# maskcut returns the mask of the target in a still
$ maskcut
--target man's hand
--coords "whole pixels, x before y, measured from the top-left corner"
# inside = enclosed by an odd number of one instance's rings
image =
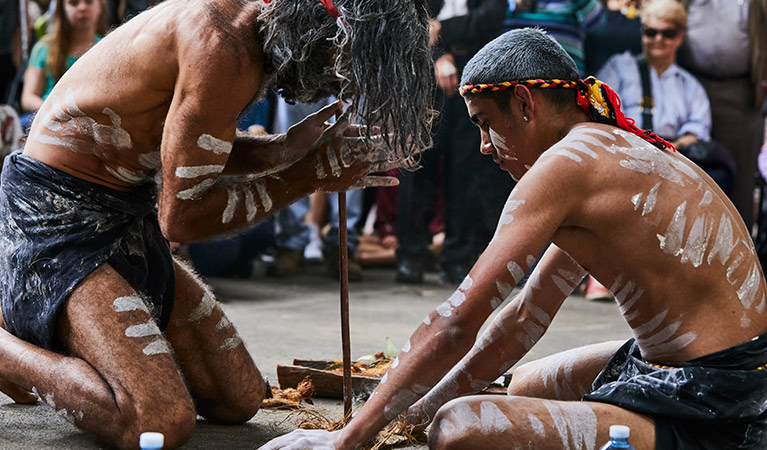
[[[331,125],[327,121],[342,111],[343,106],[341,101],[337,101],[309,115],[299,122],[290,127],[286,134],[285,143],[285,151],[290,154],[286,159],[295,161],[307,155],[312,149],[316,148],[316,142]]]
[[[280,437],[276,438],[259,448],[259,450],[278,450],[282,449],[289,450],[336,450],[335,441],[338,436],[339,431],[330,432],[322,430],[305,430],[299,429]]]
[[[458,91],[458,73],[455,64],[454,56],[450,53],[446,53],[437,60],[434,65],[435,75],[439,88],[443,90],[448,97],[455,95]]]

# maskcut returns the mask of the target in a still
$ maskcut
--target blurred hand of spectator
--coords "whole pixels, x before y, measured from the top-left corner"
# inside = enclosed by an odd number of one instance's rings
[[[698,137],[695,134],[687,133],[672,142],[675,147],[680,148],[688,146],[694,143],[699,141]]]
[[[439,88],[443,90],[448,97],[455,95],[457,93],[458,85],[458,73],[453,55],[449,53],[446,53],[439,58],[435,63],[435,75]]]

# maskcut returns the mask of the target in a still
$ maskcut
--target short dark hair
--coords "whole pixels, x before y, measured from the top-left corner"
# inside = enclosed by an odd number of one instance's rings
[[[461,85],[474,84],[499,84],[503,82],[536,79],[550,80],[554,79],[569,80],[579,80],[579,73],[574,61],[558,43],[540,28],[523,28],[507,32],[487,44],[468,62],[463,71]],[[576,91],[572,89],[558,88],[542,89],[542,95],[555,106],[564,107],[575,105]],[[502,111],[509,112],[510,90],[466,95],[486,96],[493,99]]]

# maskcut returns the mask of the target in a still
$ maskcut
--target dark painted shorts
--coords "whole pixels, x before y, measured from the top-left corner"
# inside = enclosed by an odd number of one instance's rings
[[[100,265],[108,262],[146,301],[162,330],[166,327],[172,310],[174,293],[174,271],[168,243],[160,232],[156,209],[156,186],[153,182],[144,184],[129,192],[118,191],[74,177],[16,152],[5,159],[0,182],[0,265],[3,269],[0,281],[0,302],[7,330],[19,338],[47,349],[62,350],[55,333],[58,316],[65,301],[76,286]]]
[[[692,449],[767,449],[767,371],[763,368],[767,359],[767,333],[744,343],[687,362],[650,365],[643,359],[637,346],[632,338],[618,350],[594,382],[591,393],[584,396],[583,400],[607,403],[650,416],[655,419],[656,445],[657,450]]]

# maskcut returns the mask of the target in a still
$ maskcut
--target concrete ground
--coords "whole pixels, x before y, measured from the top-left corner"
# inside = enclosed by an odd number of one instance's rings
[[[341,359],[339,283],[327,277],[320,266],[309,267],[304,275],[289,279],[276,279],[263,276],[263,267],[259,265],[251,278],[246,280],[216,279],[208,280],[232,321],[237,327],[260,370],[272,383],[276,384],[276,364],[292,364],[293,358]],[[364,281],[350,285],[351,342],[353,358],[383,350],[386,336],[390,336],[395,345],[400,348],[423,318],[450,295],[452,288],[440,285],[435,274],[428,274],[425,285],[412,286],[395,283],[393,269],[366,269]],[[94,449],[104,447],[44,405],[17,405],[0,393],[0,449],[12,450],[61,449]],[[523,360],[527,361],[578,346],[608,340],[629,338],[629,330],[613,303],[589,302],[578,296],[573,296],[567,300],[546,334]],[[235,426],[210,425],[201,420],[194,436],[183,448],[188,449],[255,449],[272,438],[293,429],[295,425],[284,411],[262,410],[245,425]],[[315,398],[316,407],[333,420],[342,416],[342,401]],[[415,445],[404,448],[423,449],[427,447]]]

